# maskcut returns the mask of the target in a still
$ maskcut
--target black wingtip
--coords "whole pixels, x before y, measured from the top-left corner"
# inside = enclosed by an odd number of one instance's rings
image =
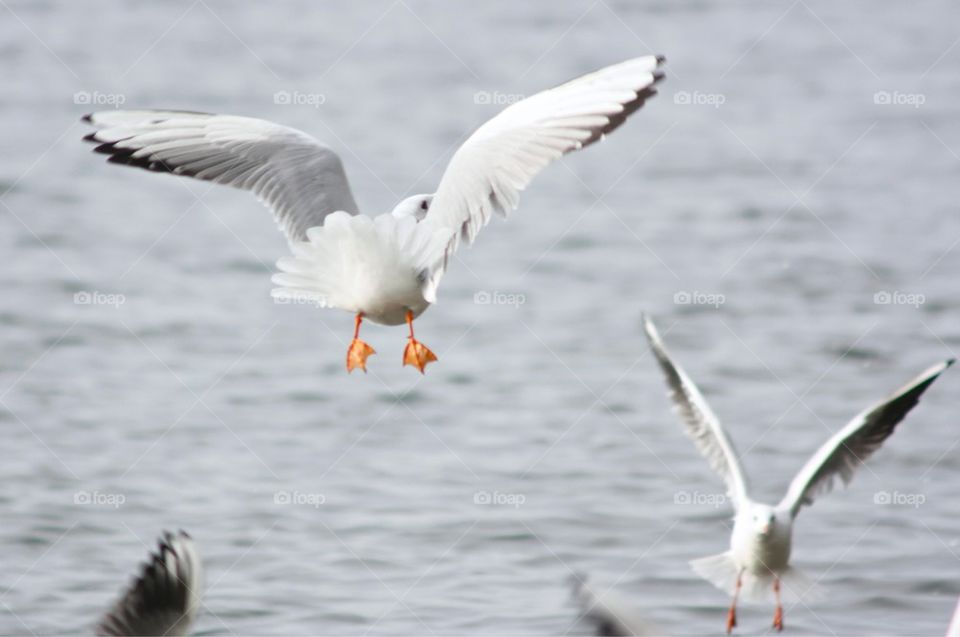
[[[654,83],[655,83],[659,82],[665,78],[665,72],[660,70],[655,70],[653,73]]]
[[[87,113],[81,117],[81,121],[85,123],[92,124],[93,114],[94,113]]]
[[[956,358],[951,358],[945,361],[945,368],[949,368],[950,367],[956,362]]]
[[[82,138],[83,141],[97,143],[101,141],[96,138],[96,132],[93,132],[86,135]]]
[[[655,56],[658,64],[662,64],[666,62],[666,58],[663,54],[659,54]]]

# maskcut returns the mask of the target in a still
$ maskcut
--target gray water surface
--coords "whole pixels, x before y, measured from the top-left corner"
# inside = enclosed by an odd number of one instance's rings
[[[4,453],[0,471],[0,634],[87,634],[164,528],[185,528],[194,535],[207,569],[206,607],[196,629],[204,635],[583,635],[565,582],[573,570],[634,597],[656,625],[675,634],[712,634],[722,630],[727,597],[691,573],[686,561],[725,550],[731,512],[720,483],[681,432],[639,329],[641,312],[653,314],[666,340],[731,431],[760,498],[775,502],[812,452],[855,413],[960,347],[957,276],[960,263],[959,6],[954,2],[486,2],[67,2],[7,0],[0,9],[0,140],[0,418]],[[354,319],[345,313],[272,303],[269,275],[287,248],[269,216],[249,193],[107,165],[80,141],[90,104],[193,109],[264,117],[306,130],[341,151],[360,205],[370,214],[386,213],[403,195],[433,190],[457,142],[506,102],[615,61],[654,52],[670,57],[662,93],[608,140],[547,169],[528,190],[516,215],[492,224],[447,273],[438,304],[417,321],[420,338],[441,357],[425,376],[400,366],[405,330],[366,325],[364,338],[378,350],[367,374],[346,375],[342,362]],[[829,594],[786,611],[788,634],[943,634],[960,588],[958,376],[947,372],[847,490],[821,498],[797,520],[793,562]],[[773,608],[744,605],[737,634],[767,633]]]

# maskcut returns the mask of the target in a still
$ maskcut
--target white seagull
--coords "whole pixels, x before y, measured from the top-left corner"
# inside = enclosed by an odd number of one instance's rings
[[[802,506],[812,504],[815,497],[832,489],[837,478],[847,485],[857,468],[892,434],[896,426],[917,403],[924,392],[954,361],[950,360],[932,366],[885,399],[861,412],[820,447],[794,478],[784,498],[775,506],[755,502],[749,497],[747,482],[734,447],[717,418],[696,386],[679,366],[674,363],[664,346],[652,322],[645,317],[644,328],[653,352],[665,376],[676,410],[686,426],[687,432],[711,466],[725,480],[735,511],[734,525],[729,552],[692,561],[691,566],[699,575],[733,596],[727,619],[727,633],[736,625],[736,603],[741,592],[749,599],[763,599],[772,588],[777,602],[772,626],[781,631],[783,626],[783,614],[780,596],[781,581],[788,587],[802,586],[804,581],[801,575],[789,565],[793,522]]]
[[[655,84],[662,79],[662,56],[644,56],[612,65],[514,103],[476,130],[453,155],[435,193],[406,197],[390,213],[371,218],[360,215],[338,154],[306,133],[266,121],[246,117],[177,111],[125,110],[95,112],[83,118],[98,129],[83,139],[98,144],[94,150],[108,155],[111,162],[217,182],[252,191],[270,208],[288,240],[294,256],[279,259],[274,298],[310,302],[355,313],[354,337],[347,354],[348,372],[358,367],[366,371],[366,360],[375,350],[358,338],[362,318],[386,325],[409,324],[409,339],[402,361],[423,370],[436,356],[413,336],[413,320],[436,300],[437,288],[450,258],[462,240],[470,245],[495,212],[504,216],[517,207],[519,194],[538,173],[561,155],[589,146],[617,128],[656,93]]]
[[[201,561],[192,540],[186,532],[180,531],[175,535],[165,531],[158,543],[158,549],[150,555],[150,560],[142,566],[139,574],[97,626],[96,634],[103,636],[180,636],[187,635],[200,607],[202,595],[203,579]]]

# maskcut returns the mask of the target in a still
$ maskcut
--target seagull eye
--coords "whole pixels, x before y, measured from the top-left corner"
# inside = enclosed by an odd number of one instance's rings
[[[420,204],[420,209],[423,210],[427,210],[428,208],[428,204],[426,200],[422,200]]]

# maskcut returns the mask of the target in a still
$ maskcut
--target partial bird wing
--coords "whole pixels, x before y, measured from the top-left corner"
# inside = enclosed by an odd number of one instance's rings
[[[109,155],[109,162],[135,166],[149,170],[193,177],[252,191],[273,211],[276,220],[290,242],[306,240],[306,229],[321,225],[328,214],[341,210],[355,215],[358,211],[340,159],[335,152],[302,131],[254,118],[179,111],[133,110],[89,113],[83,119],[99,129],[83,138],[97,144],[95,151]]]
[[[917,405],[921,396],[943,371],[953,364],[952,358],[929,368],[886,399],[860,413],[843,428],[822,445],[791,482],[788,492],[778,506],[782,510],[789,510],[794,518],[801,507],[812,503],[815,497],[832,489],[838,477],[845,485],[849,483],[856,469],[879,448],[909,411]]]
[[[96,635],[113,636],[170,636],[187,634],[200,606],[202,593],[202,568],[198,554],[189,535],[181,530],[176,536],[165,531],[156,552],[151,553],[150,561],[144,564],[139,575],[113,607],[101,620],[96,630]]]
[[[946,637],[960,637],[960,600],[958,600],[953,616],[947,630]]]
[[[429,302],[435,301],[436,287],[449,259],[461,239],[470,244],[495,212],[504,215],[517,207],[519,194],[544,167],[566,153],[586,147],[614,130],[656,93],[655,85],[664,75],[659,69],[663,57],[647,56],[626,61],[591,73],[513,104],[477,129],[456,152],[447,166],[424,222],[449,231],[451,239],[427,275],[424,284],[424,295]]]
[[[651,626],[641,615],[638,609],[627,599],[612,589],[599,594],[585,577],[577,575],[572,578],[572,594],[582,616],[594,625],[597,635],[628,637],[647,635],[662,634]]]
[[[686,426],[687,432],[709,464],[725,481],[735,509],[747,498],[747,483],[732,443],[713,412],[695,384],[673,360],[663,344],[653,323],[648,317],[644,317],[644,328],[652,350],[666,378],[670,396],[675,404],[675,408]]]

